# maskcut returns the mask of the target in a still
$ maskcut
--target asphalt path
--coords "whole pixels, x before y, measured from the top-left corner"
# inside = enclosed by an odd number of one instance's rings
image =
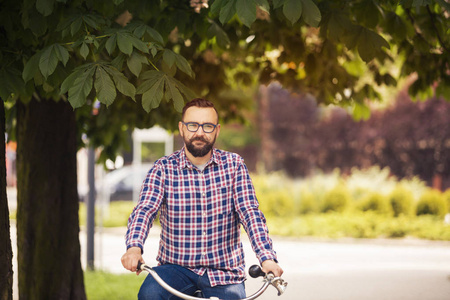
[[[274,245],[285,273],[282,278],[289,283],[286,292],[278,298],[276,290],[271,286],[258,300],[286,300],[334,300],[341,299],[350,300],[371,299],[398,300],[450,300],[450,242],[435,242],[411,239],[397,240],[366,240],[344,239],[339,240],[293,239],[273,237]],[[121,267],[120,258],[125,251],[124,240],[125,228],[117,228],[97,231],[96,256],[96,268],[116,273],[128,272]],[[146,243],[144,257],[149,265],[154,265],[159,237],[159,228],[153,228]],[[262,283],[261,279],[249,278],[246,283],[248,295],[258,290]],[[248,266],[257,262],[246,237],[243,242]],[[85,264],[84,253],[86,237],[82,230],[80,237],[83,251],[83,264]]]

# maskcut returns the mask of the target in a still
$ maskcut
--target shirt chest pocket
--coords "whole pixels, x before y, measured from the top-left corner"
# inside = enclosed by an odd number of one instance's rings
[[[233,212],[233,201],[232,184],[229,182],[221,182],[214,185],[213,184],[210,192],[211,194],[210,201],[211,205],[211,209],[218,214],[227,215]]]

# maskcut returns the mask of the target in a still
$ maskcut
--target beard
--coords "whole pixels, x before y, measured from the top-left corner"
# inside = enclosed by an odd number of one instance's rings
[[[214,145],[216,138],[215,136],[212,142],[208,142],[207,140],[202,137],[194,137],[190,139],[184,139],[185,145],[186,145],[186,149],[195,157],[203,157],[209,153],[212,149]],[[196,141],[200,141],[204,143],[204,145],[202,146],[195,146],[194,143]]]

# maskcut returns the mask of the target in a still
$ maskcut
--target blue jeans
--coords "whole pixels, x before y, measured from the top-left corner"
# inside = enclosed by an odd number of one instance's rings
[[[160,277],[168,284],[179,291],[188,295],[194,296],[196,291],[200,290],[203,298],[217,297],[220,299],[240,299],[246,297],[245,290],[245,286],[243,282],[239,284],[222,285],[211,287],[206,271],[202,277],[198,275],[186,268],[176,265],[167,264],[159,266],[153,268]],[[173,295],[158,284],[149,273],[144,281],[140,289],[138,296],[138,300],[179,300],[180,298]]]

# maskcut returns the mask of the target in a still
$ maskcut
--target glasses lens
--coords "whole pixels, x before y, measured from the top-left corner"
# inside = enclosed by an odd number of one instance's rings
[[[192,132],[196,132],[198,130],[199,124],[195,123],[187,123],[186,125],[188,130]]]
[[[216,127],[212,124],[206,123],[207,124],[203,124],[203,128],[204,132],[209,133],[213,132],[215,128]]]

